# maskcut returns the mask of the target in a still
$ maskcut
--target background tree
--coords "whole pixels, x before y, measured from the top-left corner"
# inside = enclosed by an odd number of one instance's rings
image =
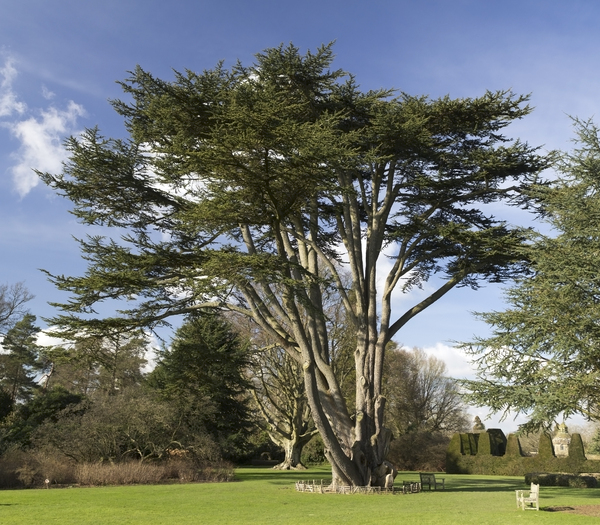
[[[15,323],[13,327],[8,330],[2,342],[4,353],[0,354],[0,387],[9,394],[12,403],[24,402],[31,398],[36,387],[36,375],[45,367],[40,355],[40,348],[37,344],[37,339],[40,329],[35,325],[36,317],[30,314],[26,314],[21,320]]]
[[[170,402],[176,409],[182,424],[199,435],[209,434],[221,447],[222,453],[226,458],[235,459],[245,454],[250,422],[247,390],[249,386],[245,373],[249,358],[246,342],[237,335],[227,321],[214,313],[206,312],[197,312],[188,316],[182,326],[177,330],[169,348],[163,348],[159,352],[156,366],[148,378],[148,384],[159,393],[162,399]]]
[[[409,350],[389,345],[384,371],[383,392],[387,399],[386,410],[386,420],[394,435],[390,452],[390,459],[399,470],[444,470],[446,453],[450,438],[456,432],[466,432],[469,428],[469,419],[459,391],[457,381],[447,376],[446,364],[433,356],[428,356],[422,349],[416,348]]]
[[[47,349],[44,353],[46,359],[52,363],[50,372],[43,378],[44,386],[55,385],[86,395],[96,391],[114,394],[119,390],[141,384],[143,377],[142,369],[146,364],[145,356],[148,346],[148,339],[142,332],[118,333],[107,332],[100,335],[82,333],[76,334],[72,343]]]
[[[79,463],[106,461],[117,463],[129,460],[145,461],[170,458],[170,451],[183,451],[188,459],[217,460],[220,456],[219,447],[206,432],[202,434],[193,433],[182,423],[177,408],[168,401],[157,398],[155,394],[140,388],[129,388],[112,395],[105,392],[97,392],[93,397],[78,404],[67,407],[51,419],[47,419],[32,432],[32,442],[38,449],[47,448]]]
[[[301,461],[303,449],[318,432],[312,418],[304,384],[303,369],[283,348],[269,343],[269,335],[250,319],[235,315],[235,324],[256,347],[249,370],[252,380],[252,392],[259,411],[262,415],[271,440],[285,451],[284,461],[273,468],[280,469],[300,469],[305,468]],[[354,331],[351,324],[345,318],[345,313],[335,289],[325,287],[324,301],[329,339],[332,368],[349,407],[353,406],[354,371],[353,352],[356,344]]]
[[[33,396],[24,403],[18,404],[10,415],[0,424],[0,454],[11,447],[24,448],[30,448],[32,436],[38,428],[46,423],[50,425],[56,424],[62,411],[68,407],[77,405],[83,400],[82,396],[68,391],[61,387],[57,387],[45,391],[38,389]]]
[[[388,424],[396,436],[412,432],[440,432],[448,434],[463,431],[470,427],[469,420],[466,409],[459,392],[457,381],[447,376],[447,368],[445,363],[433,356],[429,356],[421,349],[415,348],[411,350],[403,349],[388,351],[384,373],[384,394],[387,399],[387,418]]]
[[[67,337],[81,330],[153,325],[178,315],[209,307],[229,309],[251,317],[303,368],[307,398],[337,482],[354,485],[383,484],[391,466],[385,463],[391,433],[384,426],[385,399],[382,394],[382,375],[386,344],[411,319],[457,285],[477,287],[479,280],[501,281],[522,269],[519,250],[524,234],[486,212],[495,203],[522,205],[528,200],[523,191],[547,163],[526,144],[506,138],[501,132],[509,123],[530,113],[525,99],[508,92],[489,92],[477,99],[431,99],[404,95],[392,99],[390,91],[361,93],[351,76],[344,82],[344,72],[330,70],[333,55],[330,45],[302,56],[293,45],[264,51],[250,68],[237,63],[229,72],[221,65],[200,75],[186,70],[167,83],[138,68],[121,84],[130,102],[114,101],[114,107],[126,120],[128,140],[105,139],[96,128],[66,142],[70,157],[61,174],[39,174],[46,183],[73,201],[75,215],[85,223],[128,229],[129,235],[119,241],[91,237],[80,242],[90,267],[83,277],[50,276],[58,288],[74,295],[51,323],[62,328],[57,334]],[[323,290],[334,285],[356,335],[354,402],[350,410],[332,366]],[[392,314],[392,291],[408,292],[435,274],[438,286],[424,299],[402,312]],[[99,300],[138,298],[118,318],[92,319],[88,315]],[[346,261],[352,282],[348,288],[337,270],[340,261]],[[380,257],[392,262],[386,276],[378,276]]]
[[[577,121],[577,149],[563,157],[560,169],[562,176],[549,188],[539,188],[537,195],[543,204],[544,219],[553,230],[553,236],[536,234],[528,251],[534,276],[520,281],[506,293],[510,307],[503,311],[479,315],[494,329],[491,337],[477,339],[466,347],[472,354],[479,371],[479,380],[465,382],[472,402],[489,406],[491,410],[527,414],[529,421],[523,429],[549,428],[561,412],[565,418],[578,413],[595,420],[600,414],[600,368],[598,364],[600,341],[600,302],[600,278],[598,272],[598,254],[600,250],[600,145],[597,127],[591,122]]]
[[[4,335],[9,328],[11,327],[28,312],[24,305],[34,297],[27,289],[22,282],[11,285],[5,284],[0,285],[0,335]]]
[[[252,392],[257,406],[266,424],[265,427],[272,441],[285,451],[285,460],[273,468],[284,470],[305,468],[301,460],[303,447],[318,433],[311,415],[304,384],[303,372],[301,366],[279,347],[265,347],[256,352],[251,366],[252,376]]]

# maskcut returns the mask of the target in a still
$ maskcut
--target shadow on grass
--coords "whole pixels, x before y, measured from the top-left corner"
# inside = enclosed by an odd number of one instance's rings
[[[454,477],[451,479],[446,479],[446,486],[445,491],[454,492],[500,492],[510,490],[527,489],[523,482],[513,479],[475,479]]]
[[[272,468],[246,466],[236,469],[235,476],[236,481],[262,482],[273,485],[292,486],[296,481],[303,480],[318,483],[323,480],[325,484],[331,481],[331,469],[326,466],[309,468],[308,470],[288,471],[273,470]],[[439,472],[436,477],[445,479],[445,489],[427,491],[425,488],[424,493],[447,492],[508,492],[514,494],[514,490],[527,490],[528,487],[521,478],[488,477],[490,478],[464,476],[460,475],[447,475]],[[585,489],[562,487],[541,487],[541,498],[545,506],[552,506],[552,501],[557,498],[564,499],[566,493],[575,498],[592,499],[599,500],[600,489]],[[402,481],[419,481],[419,472],[399,472],[394,485],[401,486]]]

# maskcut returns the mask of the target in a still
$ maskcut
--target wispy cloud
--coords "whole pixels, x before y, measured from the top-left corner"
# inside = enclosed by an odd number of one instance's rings
[[[54,98],[55,97],[55,93],[51,91],[44,85],[42,85],[42,94],[45,99],[50,100]]]
[[[13,60],[7,59],[4,65],[0,70],[1,81],[0,82],[0,117],[12,116],[14,113],[21,114],[25,112],[27,108],[25,103],[18,101],[16,94],[12,91],[12,85],[14,80],[17,75],[17,71],[13,64]]]
[[[33,170],[59,172],[67,155],[62,144],[65,135],[73,134],[77,124],[77,119],[85,115],[84,107],[70,100],[65,108],[58,108],[54,106],[32,110],[19,99],[13,88],[13,82],[17,74],[13,61],[9,58],[0,70],[1,77],[0,90],[0,125],[6,128],[20,142],[20,146],[10,156],[14,163],[11,169],[14,187],[20,196],[25,196],[39,183],[39,179]],[[43,85],[42,90],[44,98],[49,101],[54,95]]]

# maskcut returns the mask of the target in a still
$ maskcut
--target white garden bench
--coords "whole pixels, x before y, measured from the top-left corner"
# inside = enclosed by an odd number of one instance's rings
[[[516,490],[517,508],[522,508],[522,510],[539,510],[539,484],[530,483],[531,485],[528,496],[525,496],[526,490]]]

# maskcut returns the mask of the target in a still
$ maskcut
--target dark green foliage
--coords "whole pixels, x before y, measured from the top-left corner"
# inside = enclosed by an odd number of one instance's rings
[[[568,471],[573,473],[588,472],[587,460],[582,439],[580,433],[573,433],[571,436],[571,440],[569,446],[569,452],[567,460],[569,467]]]
[[[491,451],[492,455],[497,456],[502,456],[505,454],[507,441],[505,435],[501,429],[495,429],[487,429],[486,431],[490,436],[491,447]]]
[[[0,388],[0,425],[4,419],[12,412],[14,404],[12,397],[9,392],[2,388]]]
[[[177,330],[170,348],[161,349],[156,367],[148,379],[148,385],[159,393],[162,398],[169,401],[179,411],[182,422],[191,430],[197,428],[200,433],[208,433],[219,443],[226,458],[231,459],[245,455],[250,425],[250,416],[247,392],[249,385],[244,375],[248,360],[247,343],[241,340],[226,321],[216,314],[203,312],[188,317],[183,325]]]
[[[600,473],[600,461],[586,460],[576,451],[573,458],[558,458],[546,453],[528,457],[521,456],[520,445],[516,435],[510,434],[507,443],[506,454],[498,455],[482,454],[478,452],[476,457],[469,453],[465,454],[464,450],[460,454],[460,444],[467,442],[466,435],[456,433],[451,440],[447,450],[446,472],[458,474],[473,474],[504,475],[508,476],[523,475],[528,472],[563,472],[577,474],[581,472]],[[485,446],[486,439],[483,432],[479,439],[480,446]],[[547,433],[545,438],[541,436],[540,441],[544,440],[546,449],[549,437]]]
[[[505,455],[509,457],[519,457],[523,456],[518,436],[515,434],[509,434],[507,440],[506,451]]]
[[[471,455],[476,453],[476,450],[471,449],[471,441],[470,437],[468,433],[460,433],[461,451],[462,455]]]
[[[38,391],[34,397],[27,403],[19,406],[5,422],[5,432],[3,440],[3,447],[5,448],[11,445],[26,447],[30,445],[31,436],[40,426],[49,421],[55,424],[60,414],[65,408],[79,404],[82,400],[83,396],[68,391],[60,386],[44,391]]]
[[[477,454],[478,446],[478,442],[479,434],[469,433],[468,433],[470,449],[472,455],[476,455]]]
[[[9,394],[13,403],[24,402],[30,399],[37,386],[35,380],[36,374],[44,368],[44,364],[40,357],[40,348],[36,342],[40,329],[35,325],[36,317],[27,313],[22,319],[17,322],[8,331],[2,342],[5,352],[0,354],[0,387]]]
[[[577,488],[596,488],[598,485],[598,480],[592,476],[587,476],[563,474],[540,472],[533,472],[525,474],[525,483],[529,484],[533,483],[542,486],[555,486]]]
[[[165,400],[158,399],[155,393],[147,392],[140,388],[133,388],[114,395],[101,393],[81,404],[62,411],[54,421],[46,422],[35,431],[32,441],[38,449],[51,449],[56,455],[66,457],[79,463],[100,461],[119,462],[131,460],[141,461],[163,459],[173,456],[191,460],[220,460],[219,447],[207,433],[203,433],[196,428],[188,429],[175,406]]]
[[[578,462],[587,460],[585,453],[584,447],[581,435],[578,433],[573,433],[571,436],[571,440],[569,446],[569,459]]]
[[[398,437],[393,440],[391,444],[388,460],[400,471],[416,471],[439,472],[445,470],[446,461],[448,460],[448,450],[450,439],[445,435],[439,432],[411,432]]]
[[[551,435],[546,432],[540,434],[538,450],[538,456],[542,459],[547,459],[555,457],[554,449]]]
[[[544,428],[547,422],[579,413],[593,420],[599,418],[600,396],[600,327],[598,323],[600,316],[600,281],[598,277],[598,255],[600,248],[600,135],[598,127],[590,121],[575,121],[577,138],[575,149],[563,155],[558,165],[561,174],[550,186],[537,188],[535,194],[540,203],[550,235],[534,234],[527,254],[531,262],[532,276],[522,278],[507,293],[508,307],[505,311],[482,314],[481,318],[493,328],[491,337],[479,339],[464,346],[473,354],[480,371],[478,380],[463,383],[471,390],[470,402],[488,406],[495,412],[510,411],[527,415],[529,422],[521,427],[528,431]]]
[[[312,465],[316,465],[325,463],[326,459],[324,447],[324,444],[318,433],[314,438],[305,445],[302,450],[302,454],[301,458],[302,464],[307,466]]]
[[[452,437],[448,446],[446,453],[446,472],[451,473],[460,473],[459,467],[460,461],[462,457],[461,442],[461,433],[455,433]]]
[[[492,451],[490,434],[487,432],[481,432],[479,435],[477,453],[477,455],[491,455]]]

